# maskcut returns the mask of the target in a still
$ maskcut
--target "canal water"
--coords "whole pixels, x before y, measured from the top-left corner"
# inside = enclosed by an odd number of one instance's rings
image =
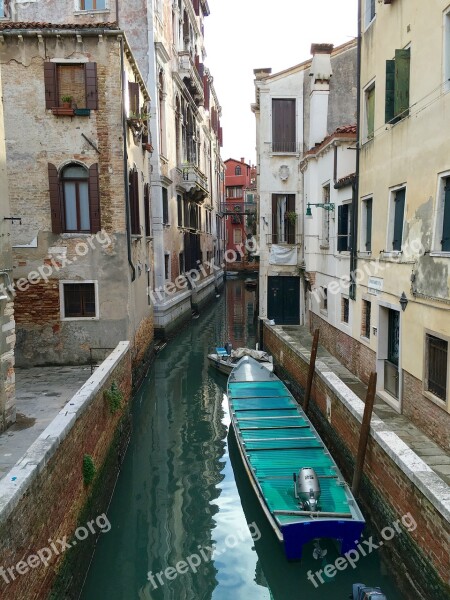
[[[354,568],[350,565],[331,579],[322,576],[324,583],[315,578],[317,589],[307,577],[308,570],[314,573],[338,557],[333,546],[322,545],[328,555],[315,560],[312,548],[307,548],[302,562],[287,563],[281,548],[268,524],[245,475],[233,435],[228,433],[228,418],[224,394],[227,378],[208,367],[206,354],[230,339],[234,346],[255,346],[255,292],[246,289],[243,279],[228,280],[219,298],[161,351],[134,401],[133,410],[133,433],[108,513],[111,530],[101,535],[81,596],[81,600],[286,600],[347,599],[355,582],[381,586],[389,600],[404,600],[391,579],[378,551],[360,557]],[[367,540],[371,534],[369,529],[364,535]]]

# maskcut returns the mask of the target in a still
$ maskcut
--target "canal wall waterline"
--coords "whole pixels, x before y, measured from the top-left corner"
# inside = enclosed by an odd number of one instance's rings
[[[3,600],[61,598],[77,598],[97,536],[101,533],[99,527],[92,526],[85,539],[75,539],[74,534],[78,527],[86,527],[89,522],[98,518],[107,508],[129,436],[129,405],[132,394],[132,359],[129,342],[120,342],[117,346],[32,445],[23,457],[0,483],[0,566],[5,570],[0,578],[0,596]],[[83,476],[83,457],[90,456],[97,472],[89,484]],[[110,391],[114,383],[119,391],[120,406],[114,404],[105,392]],[[64,548],[57,540],[66,540],[69,545]],[[47,566],[39,557],[47,556]],[[56,581],[58,589],[52,594]]]
[[[437,600],[450,596],[450,500],[446,484],[377,417],[373,417],[367,454],[359,501],[371,517],[379,532],[410,512],[417,525],[415,531],[405,531],[384,545],[384,550],[394,566],[393,571],[409,597]],[[310,407],[311,420],[335,458],[346,478],[349,482],[353,474],[364,404],[326,365],[317,360]],[[292,346],[283,330],[265,323],[263,332],[264,348],[273,355],[279,376],[292,382],[292,391],[299,401],[302,397],[307,379],[310,352],[298,345]]]

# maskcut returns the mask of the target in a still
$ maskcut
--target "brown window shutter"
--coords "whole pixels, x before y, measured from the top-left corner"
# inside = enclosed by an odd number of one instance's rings
[[[209,110],[210,106],[210,95],[209,82],[208,78],[205,74],[203,77],[203,82],[204,100],[204,104],[205,110]]]
[[[57,169],[54,164],[48,163],[49,191],[52,228],[52,232],[59,235],[62,231],[62,222],[61,199],[61,188]]]
[[[91,233],[96,233],[101,230],[100,205],[99,183],[98,164],[93,164],[89,169],[89,194],[90,216]]]
[[[278,196],[274,194],[272,196],[272,238],[271,242],[276,244],[278,241],[278,236],[277,215],[277,208]]]
[[[44,62],[44,77],[45,95],[46,109],[50,109],[58,106],[57,90],[56,81],[56,63]]]
[[[129,97],[130,111],[136,115],[140,114],[139,91],[139,83],[131,82],[128,83],[129,93]]]
[[[149,190],[150,186],[147,182],[144,186],[144,196],[145,218],[145,234],[147,237],[151,236],[151,228],[150,205],[150,197]]]
[[[94,110],[98,110],[98,96],[97,73],[97,64],[94,62],[89,62],[85,64],[85,74],[86,96],[86,108]]]

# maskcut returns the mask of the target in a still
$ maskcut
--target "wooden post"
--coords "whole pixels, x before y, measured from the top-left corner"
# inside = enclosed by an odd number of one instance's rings
[[[371,372],[369,383],[367,390],[365,405],[359,440],[358,451],[352,485],[352,493],[357,496],[360,486],[363,470],[368,440],[370,432],[370,426],[376,390],[377,374],[376,372]]]
[[[319,329],[315,329],[311,352],[307,383],[304,400],[303,407],[304,412],[307,413],[309,406],[309,402],[310,398],[313,379],[315,371],[315,365],[318,345],[319,335]]]

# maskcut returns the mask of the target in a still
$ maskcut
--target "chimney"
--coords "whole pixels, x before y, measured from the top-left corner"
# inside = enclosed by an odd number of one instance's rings
[[[263,79],[266,77],[271,74],[272,70],[271,68],[257,68],[259,69],[254,69],[255,80],[259,80]]]
[[[242,162],[240,163],[245,163],[245,158],[243,157],[241,157],[240,161]]]
[[[328,132],[328,115],[329,83],[332,76],[331,58],[331,54],[333,50],[333,44],[320,44],[314,43],[311,47],[312,60],[309,74],[311,79],[310,108],[310,121],[309,144],[310,148],[323,141]]]

